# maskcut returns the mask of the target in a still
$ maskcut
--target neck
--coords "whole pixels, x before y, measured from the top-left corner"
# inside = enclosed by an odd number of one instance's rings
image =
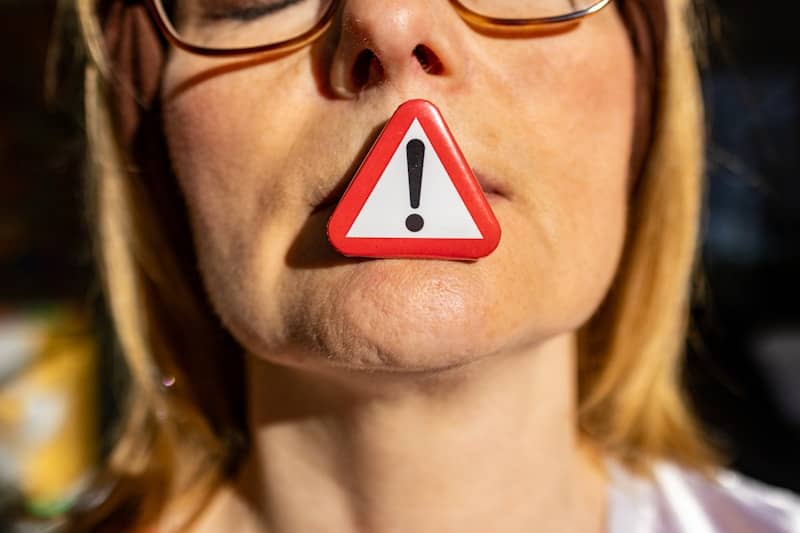
[[[467,366],[429,374],[351,373],[316,374],[249,358],[248,378],[252,452],[238,482],[238,491],[253,509],[259,509],[259,529],[275,533],[322,531],[335,533],[434,532],[459,532],[602,531],[605,500],[604,478],[598,462],[580,444],[576,428],[574,339],[570,334],[518,353],[491,356]]]

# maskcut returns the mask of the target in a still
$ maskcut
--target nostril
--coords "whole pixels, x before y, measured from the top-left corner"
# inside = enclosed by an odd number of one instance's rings
[[[352,67],[351,74],[352,91],[356,93],[379,83],[385,79],[385,70],[380,58],[370,48],[365,48],[358,53]],[[444,73],[444,66],[436,54],[427,46],[420,44],[413,49],[412,54],[425,73],[437,75]]]
[[[383,78],[383,67],[380,61],[373,51],[365,48],[357,57],[352,70],[352,79],[354,84],[357,89],[361,89],[374,83]]]
[[[426,46],[421,44],[414,47],[413,54],[419,62],[425,72],[434,75],[442,74],[444,70],[443,64],[432,50]]]

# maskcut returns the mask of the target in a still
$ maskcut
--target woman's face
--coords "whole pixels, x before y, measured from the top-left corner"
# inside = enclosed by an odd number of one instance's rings
[[[163,88],[165,135],[175,174],[187,201],[202,274],[213,305],[227,327],[249,352],[277,363],[320,369],[336,366],[390,370],[443,368],[470,362],[482,356],[518,350],[580,327],[598,307],[614,276],[624,237],[627,181],[634,122],[634,69],[631,45],[614,5],[567,32],[523,38],[481,34],[466,24],[445,0],[350,0],[344,5],[331,30],[312,46],[276,59],[213,60],[173,49],[165,67]],[[339,257],[326,240],[326,224],[336,202],[327,201],[345,186],[383,124],[402,101],[425,98],[438,105],[468,161],[482,180],[503,232],[499,248],[477,263],[437,260],[362,260]],[[376,58],[364,61],[367,48]]]

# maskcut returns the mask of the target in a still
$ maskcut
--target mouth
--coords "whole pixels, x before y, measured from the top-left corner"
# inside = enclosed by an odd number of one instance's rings
[[[481,171],[473,168],[473,172],[483,192],[489,201],[497,198],[510,199],[510,194],[505,184],[492,176]]]
[[[325,193],[321,193],[319,200],[311,203],[313,208],[312,214],[322,211],[339,203],[351,180],[351,179],[341,181],[332,189]]]
[[[473,172],[485,196],[490,203],[503,199],[507,200],[510,199],[510,195],[505,185],[491,176],[477,169],[472,168]],[[339,182],[332,190],[322,194],[318,201],[312,203],[312,214],[331,208],[338,204],[345,192],[351,180]]]

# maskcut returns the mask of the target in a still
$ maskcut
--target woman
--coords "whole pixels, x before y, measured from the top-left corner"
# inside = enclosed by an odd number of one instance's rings
[[[109,464],[106,496],[76,512],[74,527],[94,530],[323,532],[444,531],[786,531],[797,527],[800,511],[792,496],[721,471],[681,393],[678,379],[699,220],[702,162],[701,105],[682,0],[596,2],[371,0],[254,2],[181,0],[146,2],[76,0],[92,61],[86,71],[86,114],[94,165],[89,190],[108,298],[132,378],[128,414]],[[477,174],[504,232],[496,252],[476,262],[348,259],[337,255],[325,239],[325,224],[344,185],[396,106],[417,97],[437,103]]]

